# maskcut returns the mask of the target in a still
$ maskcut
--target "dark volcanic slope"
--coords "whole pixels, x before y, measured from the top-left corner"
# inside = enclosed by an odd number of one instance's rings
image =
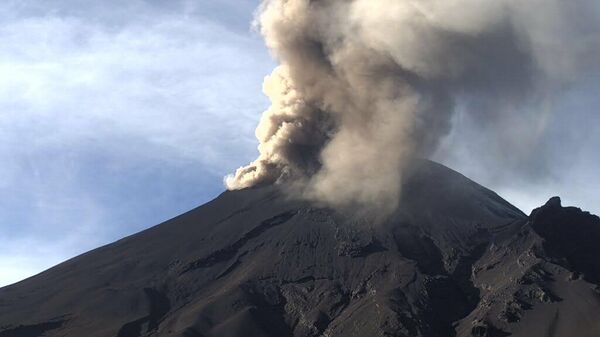
[[[403,206],[386,222],[378,224],[350,218],[306,202],[290,200],[277,188],[272,186],[225,193],[209,203],[158,226],[80,256],[15,285],[0,289],[0,337],[70,336],[136,337],[140,336],[255,337],[317,336],[338,337],[405,336],[416,337],[483,336],[598,337],[600,307],[597,284],[599,276],[598,259],[599,219],[573,208],[564,208],[554,199],[529,218],[492,192],[440,165],[426,161],[404,188]]]

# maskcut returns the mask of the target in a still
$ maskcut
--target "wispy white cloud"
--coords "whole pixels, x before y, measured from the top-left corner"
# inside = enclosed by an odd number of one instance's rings
[[[178,1],[168,6],[163,2],[133,1],[124,6],[104,2],[94,11],[81,1],[6,1],[0,7],[0,162],[0,247],[0,286],[27,276],[66,258],[158,222],[203,202],[221,190],[221,177],[255,155],[254,128],[266,102],[261,93],[262,77],[273,65],[260,39],[247,29],[228,26],[219,21],[219,13],[226,20],[230,2],[223,2],[221,7],[195,2]]]

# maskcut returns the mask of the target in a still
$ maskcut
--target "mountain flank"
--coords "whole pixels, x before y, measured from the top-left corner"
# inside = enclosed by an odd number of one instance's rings
[[[375,222],[287,196],[284,186],[273,185],[226,192],[208,203],[164,223],[72,259],[22,282],[0,289],[0,337],[74,336],[111,337],[171,336],[186,337],[486,337],[509,336],[536,337],[600,337],[600,218],[573,207],[563,207],[556,197],[527,216],[493,192],[440,164],[424,160],[402,187],[403,195],[399,208],[384,221]]]

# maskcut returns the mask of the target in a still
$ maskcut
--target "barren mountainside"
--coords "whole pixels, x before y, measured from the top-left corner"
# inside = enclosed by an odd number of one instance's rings
[[[0,337],[74,336],[105,337],[177,336],[196,337],[452,337],[501,337],[600,337],[600,218],[575,208],[562,206],[556,197],[527,216],[491,191],[438,163],[423,161],[402,187],[403,195],[399,208],[382,223],[355,217],[306,201],[291,199],[277,185],[225,192],[213,201],[155,227],[77,257],[19,283],[0,289]]]

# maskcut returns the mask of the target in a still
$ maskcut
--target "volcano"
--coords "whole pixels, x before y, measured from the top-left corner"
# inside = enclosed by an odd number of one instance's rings
[[[374,222],[304,200],[291,199],[281,184],[225,192],[210,202],[164,223],[72,259],[24,281],[0,289],[0,337],[70,336],[111,337],[169,336],[202,337],[373,337],[381,336],[424,337],[472,336],[477,337],[515,336],[528,337],[599,337],[600,333],[600,218],[575,208],[562,206],[559,198],[553,198],[528,216],[494,193],[450,169],[430,161],[422,161],[405,182],[400,206],[384,221]]]

